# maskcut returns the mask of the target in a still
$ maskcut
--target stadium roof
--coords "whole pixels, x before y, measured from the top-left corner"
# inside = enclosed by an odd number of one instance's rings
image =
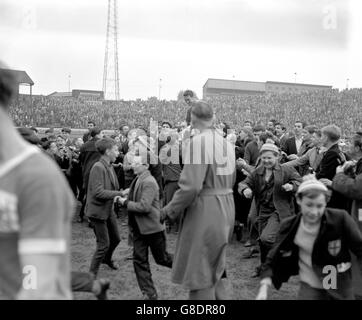
[[[203,87],[209,88],[226,89],[241,90],[256,91],[265,92],[265,82],[242,81],[237,80],[211,79],[209,78],[206,82]]]
[[[27,84],[31,86],[35,84],[34,83],[27,73],[25,71],[15,70],[7,69],[3,69],[9,71],[16,79],[18,84]]]
[[[266,81],[266,84],[276,84],[285,85],[302,86],[317,87],[332,88],[332,86],[328,85],[309,84],[303,83],[286,82],[270,81]]]
[[[50,94],[47,96],[58,97],[70,97],[72,96],[72,92],[54,92]]]
[[[221,79],[217,79],[209,78],[206,82],[203,87],[205,89],[219,89],[232,90],[262,92],[266,92],[266,86],[271,84],[272,85],[279,85],[301,87],[318,88],[322,88],[329,89],[333,87],[328,85],[324,85],[301,83],[287,82],[269,81],[263,82],[247,81],[233,80]]]

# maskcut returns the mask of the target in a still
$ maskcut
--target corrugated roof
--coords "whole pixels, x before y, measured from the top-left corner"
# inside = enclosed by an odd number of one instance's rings
[[[6,70],[13,74],[13,76],[17,79],[17,83],[20,84],[25,84],[34,85],[34,83],[27,73],[25,71],[15,70],[8,69],[4,69],[2,70]]]
[[[274,84],[285,85],[302,86],[319,87],[332,88],[332,86],[328,85],[309,84],[303,83],[286,82],[268,81],[267,80],[266,84]]]
[[[208,79],[205,84],[204,87],[209,88],[228,89],[235,90],[239,90],[256,91],[265,92],[265,84],[264,82],[242,81],[234,80],[212,79]]]
[[[48,95],[50,98],[50,96],[53,97],[71,97],[72,95],[72,93],[70,92],[54,92]]]

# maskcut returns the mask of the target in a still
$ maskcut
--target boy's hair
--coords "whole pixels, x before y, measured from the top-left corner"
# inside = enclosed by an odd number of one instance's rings
[[[322,133],[322,134],[326,135],[331,142],[336,142],[340,139],[341,135],[341,131],[340,128],[335,125],[329,125],[327,126],[326,126],[321,129]]]
[[[272,122],[275,127],[276,123],[278,123],[276,119],[272,118],[267,122]]]
[[[316,126],[312,125],[307,125],[309,126],[305,126],[304,129],[310,134],[311,134],[315,133],[318,129]]]
[[[253,132],[257,132],[260,131],[265,132],[265,127],[262,125],[258,124],[253,127]]]
[[[109,138],[104,138],[102,139],[97,141],[95,145],[96,147],[96,148],[101,155],[104,155],[106,151],[107,150],[112,149],[113,146],[117,144],[116,143],[113,139]]]
[[[90,136],[93,138],[97,135],[101,133],[102,130],[100,128],[94,127],[96,128],[92,128],[90,132]]]
[[[297,123],[301,123],[302,125],[303,130],[305,128],[307,124],[304,122],[300,120],[296,120],[295,123],[296,124]]]
[[[167,121],[163,121],[161,124],[162,127],[164,124],[170,125],[169,126],[171,129],[172,127],[171,123]]]
[[[191,90],[188,89],[184,91],[183,96],[186,97],[187,96],[194,97],[194,92]]]

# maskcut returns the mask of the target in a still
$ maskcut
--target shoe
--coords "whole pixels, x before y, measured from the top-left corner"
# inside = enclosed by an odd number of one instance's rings
[[[253,254],[259,254],[260,252],[258,246],[254,246],[251,248],[249,249],[251,250]]]
[[[242,227],[240,226],[235,226],[234,230],[236,235],[236,239],[237,241],[241,241],[242,237]]]
[[[105,279],[100,279],[98,280],[101,288],[100,293],[96,295],[97,299],[100,300],[108,300],[107,293],[107,292],[110,287],[110,281]]]
[[[260,276],[261,272],[261,266],[258,266],[258,268],[257,266],[251,276],[252,278],[256,278]]]
[[[145,293],[143,295],[143,300],[158,300],[157,294],[151,295],[149,295]]]
[[[109,267],[114,270],[118,270],[119,268],[115,263],[114,261],[103,261],[102,264],[105,264]]]
[[[171,226],[168,224],[166,224],[166,232],[168,235],[171,231]]]
[[[243,260],[244,259],[248,259],[256,257],[254,256],[256,255],[260,252],[254,247],[255,248],[250,248],[247,252],[242,255]]]
[[[244,247],[251,247],[252,245],[250,240],[249,240],[245,242]]]

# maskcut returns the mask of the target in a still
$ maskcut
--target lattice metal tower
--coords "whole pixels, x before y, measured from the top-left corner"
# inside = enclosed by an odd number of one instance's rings
[[[105,99],[114,100],[120,100],[119,91],[119,82],[118,59],[118,45],[117,41],[118,37],[118,15],[117,0],[108,0],[108,9],[107,24],[106,41],[104,62],[103,83],[103,88]]]

